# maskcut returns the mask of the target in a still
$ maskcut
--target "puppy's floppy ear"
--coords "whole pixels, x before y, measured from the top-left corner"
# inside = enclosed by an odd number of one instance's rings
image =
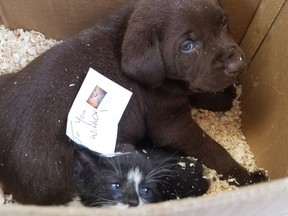
[[[133,79],[151,88],[157,87],[161,85],[165,78],[165,69],[164,64],[162,58],[161,49],[159,41],[160,27],[156,24],[151,21],[148,16],[137,16],[137,14],[132,14],[130,19],[128,25],[124,38],[122,46],[122,60],[121,64],[124,72],[126,74]],[[158,20],[153,20],[156,22]]]

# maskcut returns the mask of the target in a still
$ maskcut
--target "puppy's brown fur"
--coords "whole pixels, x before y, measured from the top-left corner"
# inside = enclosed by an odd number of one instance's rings
[[[18,202],[30,204],[61,204],[70,200],[73,193],[72,171],[73,167],[73,145],[65,134],[67,114],[89,68],[93,68],[122,86],[132,91],[133,95],[119,125],[117,150],[121,150],[122,144],[139,142],[146,135],[159,147],[167,146],[198,158],[207,166],[215,169],[225,177],[234,176],[241,185],[265,180],[263,173],[250,173],[236,163],[222,147],[203,132],[191,118],[188,96],[194,92],[214,92],[225,88],[235,82],[245,65],[243,54],[228,32],[225,14],[215,0],[141,0],[136,3],[123,8],[107,19],[54,47],[37,58],[19,73],[1,77],[0,82],[0,155],[0,179],[6,192],[11,193]],[[69,84],[76,84],[72,88]]]

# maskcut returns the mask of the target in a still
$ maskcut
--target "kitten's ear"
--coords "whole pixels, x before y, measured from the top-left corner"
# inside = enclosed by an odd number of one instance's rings
[[[76,174],[81,174],[84,170],[85,168],[85,171],[88,170],[92,171],[93,169],[91,168],[95,167],[93,168],[97,167],[97,162],[100,158],[101,157],[100,154],[93,152],[85,147],[80,145],[74,144],[74,170]]]
[[[160,44],[159,41],[160,27],[155,26],[155,21],[151,18],[145,20],[142,18],[141,20],[141,13],[136,9],[132,15],[129,21],[128,26],[124,38],[122,46],[122,60],[121,65],[124,72],[126,74],[131,78],[151,88],[157,87],[161,85],[165,78],[165,69],[162,57]]]

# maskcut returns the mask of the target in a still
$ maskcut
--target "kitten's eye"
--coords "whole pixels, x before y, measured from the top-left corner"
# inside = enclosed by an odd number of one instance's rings
[[[141,187],[139,193],[140,191],[140,195],[144,197],[148,197],[152,195],[152,190],[150,188],[146,187]]]
[[[120,189],[121,185],[118,183],[112,183],[111,186],[113,189],[118,190]]]
[[[182,43],[180,49],[182,50],[180,51],[186,54],[190,53],[195,50],[196,46],[195,48],[194,43],[192,40],[186,40],[186,41]]]

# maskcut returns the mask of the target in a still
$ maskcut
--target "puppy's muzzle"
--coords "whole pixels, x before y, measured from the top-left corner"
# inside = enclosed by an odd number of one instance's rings
[[[222,70],[226,73],[225,74],[231,77],[238,77],[241,73],[241,72],[245,70],[246,66],[246,60],[244,55],[242,51],[239,47],[235,46],[231,46],[226,48],[220,53],[218,55],[215,59],[214,64],[217,68]]]

